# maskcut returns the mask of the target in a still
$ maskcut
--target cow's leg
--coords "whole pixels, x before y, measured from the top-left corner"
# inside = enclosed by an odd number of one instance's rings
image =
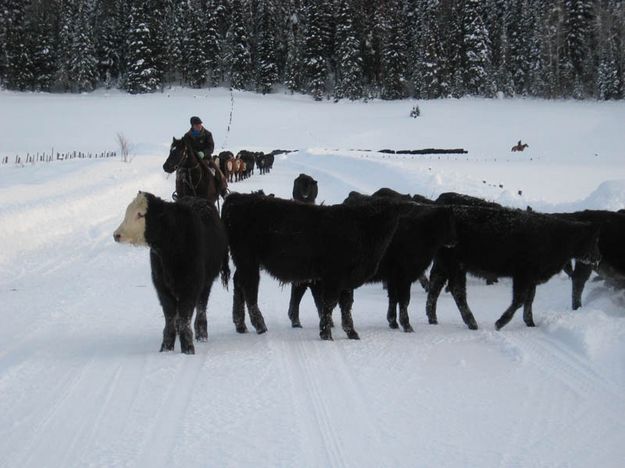
[[[536,327],[533,319],[533,313],[532,308],[533,302],[535,295],[536,289],[536,285],[532,283],[529,287],[527,291],[525,300],[524,305],[523,316],[525,324],[529,327]]]
[[[163,330],[163,338],[160,351],[173,351],[176,337],[176,323],[175,323],[177,312],[177,301],[173,296],[166,292],[162,292],[157,289],[157,294],[163,309],[165,321],[165,326]]]
[[[387,321],[391,329],[398,329],[399,325],[397,321],[397,316],[398,294],[395,285],[394,281],[389,281],[386,286],[387,286],[388,305],[387,312]]]
[[[173,294],[171,294],[164,279],[164,273],[161,260],[155,253],[150,252],[151,272],[152,280],[157,293],[158,298],[163,310],[165,321],[165,326],[163,330],[163,339],[160,351],[173,351],[176,337],[176,326],[175,321],[177,313],[178,303]]]
[[[322,285],[318,281],[316,284],[317,288],[321,287],[323,291],[323,312],[320,318],[320,336],[322,340],[333,340],[331,329],[332,313],[338,302],[340,291],[333,288],[328,288],[326,284]]]
[[[591,274],[592,268],[591,264],[587,264],[577,261],[574,269],[572,273],[572,306],[573,310],[579,309],[582,305],[582,295],[586,282]]]
[[[428,318],[429,324],[437,324],[437,301],[441,291],[448,279],[447,273],[440,264],[439,261],[435,260],[431,270],[429,282],[429,288],[426,303],[426,313]]]
[[[516,310],[523,306],[528,296],[528,290],[530,286],[527,282],[518,278],[513,278],[513,296],[511,305],[508,308],[496,322],[495,326],[498,331],[511,320]]]
[[[477,323],[468,305],[466,295],[466,272],[459,269],[450,275],[449,282],[450,291],[461,314],[463,320],[469,329],[474,330],[478,329]]]
[[[301,328],[302,326],[300,321],[299,312],[299,308],[301,300],[306,291],[308,287],[308,283],[295,283],[291,285],[291,292],[289,305],[288,316],[291,322],[292,328]]]
[[[409,321],[408,307],[410,302],[410,283],[402,282],[397,283],[397,288],[399,303],[399,320],[404,332],[414,332],[414,331]]]
[[[421,286],[425,292],[428,292],[429,290],[429,282],[427,276],[424,274],[423,274],[419,276],[418,280]]]
[[[243,281],[244,296],[251,322],[258,334],[266,333],[267,329],[263,316],[257,304],[258,296],[259,280],[260,282],[259,267],[249,271],[248,271]]]
[[[309,285],[318,314],[320,320],[324,313],[324,298],[323,283],[319,281],[308,284]],[[332,316],[330,316],[330,327],[333,328],[334,324]]]
[[[247,328],[245,322],[245,305],[244,294],[242,286],[240,283],[240,273],[237,268],[233,276],[233,307],[232,311],[233,319],[237,333],[247,333]]]
[[[185,300],[180,300],[178,308],[178,315],[176,319],[176,327],[180,338],[181,352],[187,354],[195,354],[195,351],[193,341],[193,333],[191,327],[191,321],[195,304],[193,302]]]
[[[339,304],[341,312],[342,320],[342,327],[349,339],[359,339],[359,334],[355,331],[351,312],[353,303],[353,290],[342,290],[339,296]]]
[[[206,313],[207,305],[211,290],[212,284],[213,283],[209,283],[202,291],[199,297],[198,302],[196,308],[196,313],[194,325],[195,331],[195,336],[197,341],[207,341],[208,337],[207,326],[207,318]]]

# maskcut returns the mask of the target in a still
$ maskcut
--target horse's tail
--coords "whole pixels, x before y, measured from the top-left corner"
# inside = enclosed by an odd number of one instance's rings
[[[222,263],[221,272],[220,270],[221,281],[224,287],[228,290],[228,284],[230,279],[231,273],[229,266],[229,249],[227,246]]]

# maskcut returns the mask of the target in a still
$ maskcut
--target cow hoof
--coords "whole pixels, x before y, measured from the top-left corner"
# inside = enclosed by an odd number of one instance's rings
[[[261,327],[257,329],[256,330],[257,334],[263,334],[267,332],[267,328],[264,326],[262,327]]]
[[[495,324],[495,326],[496,330],[501,330],[505,324],[502,323],[498,320]]]
[[[478,326],[476,322],[474,321],[469,321],[471,322],[467,323],[467,327],[471,330],[477,330],[478,328]]]
[[[333,338],[331,334],[328,334],[320,333],[320,338],[325,341],[333,341]]]
[[[300,322],[292,322],[292,328],[302,328],[302,326]]]
[[[536,326],[534,322],[535,321],[528,321],[526,322],[525,322],[527,327],[534,327]]]
[[[192,355],[196,354],[195,353],[195,351],[194,347],[191,347],[187,349],[182,351],[183,354]]]
[[[170,352],[174,351],[174,346],[169,347],[169,346],[162,345],[160,349],[160,352]]]
[[[243,334],[248,332],[247,327],[244,325],[237,325],[235,328],[237,333]]]
[[[409,325],[402,327],[404,328],[404,332],[409,333],[413,333],[414,331],[413,327],[410,325]]]
[[[397,329],[399,328],[399,324],[395,321],[391,321],[393,322],[389,322],[389,327],[392,329]]]
[[[428,317],[428,320],[429,324],[433,325],[437,325],[438,323],[437,318],[433,317]]]
[[[355,340],[359,340],[360,338],[358,334],[355,330],[349,330],[351,331],[346,331],[347,337],[350,339]]]

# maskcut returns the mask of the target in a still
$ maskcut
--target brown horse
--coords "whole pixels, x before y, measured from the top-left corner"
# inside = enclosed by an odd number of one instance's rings
[[[526,148],[530,146],[527,144],[523,144],[520,139],[517,144],[518,145],[513,146],[511,149],[512,152],[522,151]]]
[[[176,189],[171,198],[175,199],[187,196],[192,196],[204,198],[214,204],[220,196],[224,197],[227,192],[227,181],[219,169],[212,160],[200,160],[187,137],[180,139],[173,138],[169,155],[163,166],[164,171],[168,173],[176,172]]]

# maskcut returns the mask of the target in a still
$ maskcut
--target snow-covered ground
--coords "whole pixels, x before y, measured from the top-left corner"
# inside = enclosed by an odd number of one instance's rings
[[[409,335],[386,327],[386,295],[379,284],[356,290],[354,320],[362,340],[350,341],[337,329],[334,342],[320,342],[313,302],[308,294],[302,304],[303,329],[291,329],[287,314],[289,290],[263,275],[259,300],[270,331],[264,335],[236,335],[231,320],[231,292],[215,286],[209,302],[209,341],[196,344],[196,356],[158,353],[164,320],[150,281],[148,250],[115,245],[111,235],[139,188],[169,199],[175,181],[161,169],[172,136],[186,132],[189,115],[200,115],[214,134],[218,148],[299,149],[276,159],[273,173],[234,184],[234,191],[264,190],[289,198],[293,179],[303,171],[319,181],[319,202],[340,203],[351,190],[370,192],[383,186],[431,197],[453,189],[513,206],[555,211],[588,208],[617,209],[625,207],[625,103],[463,99],[419,102],[421,117],[408,117],[414,102],[316,103],[303,96],[262,96],[218,90],[177,90],[142,97],[102,91],[87,95],[49,95],[0,92],[0,157],[39,151],[101,151],[115,149],[115,134],[121,132],[134,144],[131,164],[113,160],[78,160],[0,168],[0,467],[83,466],[372,466],[622,466],[625,451],[625,295],[592,281],[588,283],[581,311],[570,311],[570,282],[563,274],[538,288],[534,307],[537,329],[526,329],[519,315],[499,333],[492,326],[510,301],[511,283],[505,279],[493,286],[469,279],[469,299],[481,330],[467,330],[449,294],[440,297],[438,327],[426,324],[423,291],[415,284],[410,311],[415,333]],[[414,149],[464,147],[470,153],[456,156],[399,156],[353,150]],[[531,146],[522,154],[509,151],[520,138]],[[226,133],[232,108],[231,132]]]

